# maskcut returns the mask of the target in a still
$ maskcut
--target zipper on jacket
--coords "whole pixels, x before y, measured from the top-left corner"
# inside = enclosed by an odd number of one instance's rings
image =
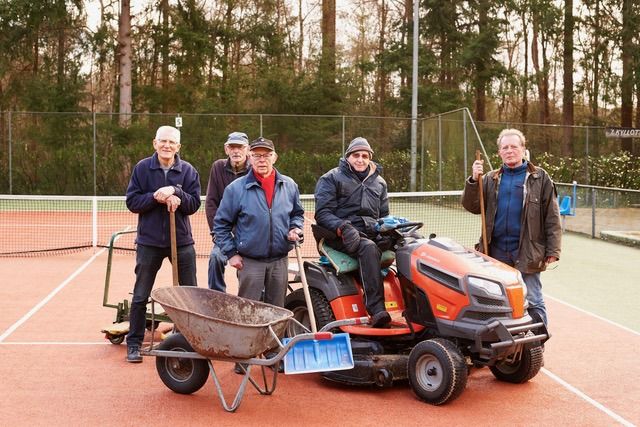
[[[269,258],[272,258],[272,249],[273,237],[272,218],[272,209],[270,208],[268,209],[269,215],[269,248],[268,252],[269,254]]]

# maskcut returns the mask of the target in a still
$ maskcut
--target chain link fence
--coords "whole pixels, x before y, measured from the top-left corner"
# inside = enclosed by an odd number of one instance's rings
[[[407,118],[345,116],[316,116],[247,114],[133,114],[130,127],[119,127],[117,114],[97,113],[60,113],[0,112],[0,185],[4,194],[45,195],[109,196],[124,194],[132,168],[139,160],[153,153],[152,140],[158,125],[174,124],[177,117],[181,118],[182,143],[181,156],[194,165],[200,173],[202,188],[205,189],[211,162],[225,156],[223,144],[229,132],[244,131],[253,139],[261,135],[275,141],[279,157],[276,167],[297,182],[302,193],[312,194],[317,180],[323,173],[336,166],[350,139],[362,135],[369,140],[375,152],[374,159],[384,166],[384,176],[391,192],[420,191],[451,191],[460,189],[474,159],[476,150],[480,150],[491,166],[499,165],[495,141],[499,132],[506,127],[518,127],[527,137],[533,161],[554,159],[567,160],[562,169],[549,171],[556,181],[569,182],[575,180],[587,186],[600,171],[592,165],[594,157],[620,152],[620,139],[606,138],[604,127],[571,127],[571,159],[561,159],[561,145],[566,127],[551,125],[474,122],[467,108],[418,120],[416,188],[411,188],[411,120]]]

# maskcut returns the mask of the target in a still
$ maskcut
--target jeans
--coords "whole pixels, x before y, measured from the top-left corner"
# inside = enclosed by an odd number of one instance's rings
[[[228,260],[226,256],[223,254],[218,246],[214,244],[210,254],[208,268],[208,288],[214,290],[224,292],[226,292],[226,284],[224,280],[225,267]]]
[[[243,268],[238,271],[239,289],[238,296],[258,301],[260,301],[264,291],[264,302],[275,306],[284,307],[285,298],[288,281],[288,257],[286,256],[280,259],[272,261],[264,261],[243,257]]]
[[[127,336],[127,346],[135,345],[140,346],[143,341],[146,322],[146,308],[157,274],[165,258],[171,258],[171,249],[141,245],[137,245],[136,254],[136,264],[135,271],[136,277],[130,309],[130,327]],[[177,247],[178,271],[178,281],[181,286],[197,286],[196,269],[196,257],[195,250],[193,245]]]
[[[528,312],[535,321],[543,320],[547,325],[547,314],[542,291],[542,285],[539,272],[535,273],[527,273],[521,272],[524,281],[527,286],[527,300],[529,304]],[[518,250],[510,251],[506,252],[499,249],[492,245],[490,248],[490,256],[508,265],[513,266],[518,257]]]

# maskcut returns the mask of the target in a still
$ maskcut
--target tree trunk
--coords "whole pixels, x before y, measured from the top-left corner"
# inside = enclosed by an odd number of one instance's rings
[[[632,105],[633,85],[633,42],[632,38],[634,33],[632,23],[634,22],[632,14],[632,0],[623,0],[622,15],[622,67],[621,92],[621,127],[631,127],[632,123],[633,103]],[[630,138],[621,138],[621,149],[631,153],[633,146],[633,140]]]
[[[57,13],[57,27],[58,36],[57,43],[57,82],[59,90],[63,90],[64,77],[65,73],[65,56],[66,52],[65,48],[66,44],[66,9],[64,0],[58,0],[57,5],[58,10]]]
[[[526,19],[526,11],[523,9],[521,17],[522,21],[522,25],[524,29],[523,33],[524,41],[523,39],[524,47],[524,67],[522,81],[522,98],[521,115],[520,119],[521,123],[528,123],[528,92],[529,84],[528,80],[529,72],[529,48],[528,27]]]
[[[302,9],[303,0],[299,0],[298,3],[299,16],[298,21],[299,30],[298,51],[297,66],[298,68],[297,73],[298,75],[302,74],[303,70],[304,40],[304,21]]]
[[[132,54],[131,31],[130,0],[121,0],[121,5],[118,37],[119,55],[119,124],[123,127],[128,127],[131,121],[132,103],[132,65],[131,60]]]
[[[168,93],[169,85],[169,46],[170,42],[169,31],[169,7],[168,0],[161,0],[160,8],[162,15],[162,26],[161,49],[162,63],[161,72],[162,104],[162,113],[167,113],[168,109],[168,104],[170,97]]]
[[[481,56],[476,60],[475,109],[476,120],[481,121],[486,121],[486,103],[487,69],[484,56]],[[478,1],[478,35],[481,39],[488,29],[488,9],[489,5],[487,0]]]
[[[384,68],[384,65],[380,58],[378,61],[377,71],[377,83],[376,87],[378,107],[378,115],[381,117],[386,117],[386,112],[385,107],[387,91],[387,82],[388,78],[387,73]],[[378,38],[378,57],[381,58],[384,53],[385,49],[387,18],[387,14],[388,12],[385,0],[383,0],[379,6],[379,16],[380,30]],[[381,132],[380,136],[384,139],[384,120],[380,120]]]
[[[574,26],[573,7],[573,0],[565,0],[563,40],[564,41],[563,56],[563,140],[561,148],[561,152],[564,157],[571,157],[573,154],[573,136],[574,114],[573,87],[573,74],[574,70],[573,51],[573,30]]]
[[[544,124],[546,123],[548,111],[548,81],[546,75],[546,70],[544,69],[545,57],[544,41],[539,41],[540,36],[544,37],[540,32],[539,16],[535,13],[532,13],[533,20],[532,57],[532,63],[535,71],[535,75],[539,104],[539,123]],[[549,150],[548,138],[543,134],[539,141],[539,151],[544,152],[548,152]],[[542,46],[543,65],[541,68],[538,48]]]
[[[322,37],[322,50],[320,68],[320,78],[323,85],[323,92],[328,100],[336,101],[336,90],[335,86],[336,78],[336,0],[322,0],[322,21],[321,25]],[[331,109],[331,104],[326,106]]]

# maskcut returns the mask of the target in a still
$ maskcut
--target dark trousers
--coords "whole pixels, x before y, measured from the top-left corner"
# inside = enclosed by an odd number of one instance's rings
[[[130,309],[130,328],[127,337],[127,345],[141,345],[143,341],[146,322],[146,308],[157,274],[165,258],[171,258],[171,249],[141,245],[137,245],[136,254],[136,264],[135,271],[136,277]],[[178,281],[181,286],[197,286],[196,269],[196,257],[195,250],[193,245],[177,247],[178,271]],[[168,277],[166,283],[172,283]]]
[[[328,245],[357,259],[359,264],[359,269],[361,280],[364,290],[364,302],[368,313],[372,315],[385,310],[383,279],[381,271],[381,251],[373,241],[365,237],[361,237],[359,245],[356,251],[351,253],[345,250],[341,240],[335,240],[325,241]]]

